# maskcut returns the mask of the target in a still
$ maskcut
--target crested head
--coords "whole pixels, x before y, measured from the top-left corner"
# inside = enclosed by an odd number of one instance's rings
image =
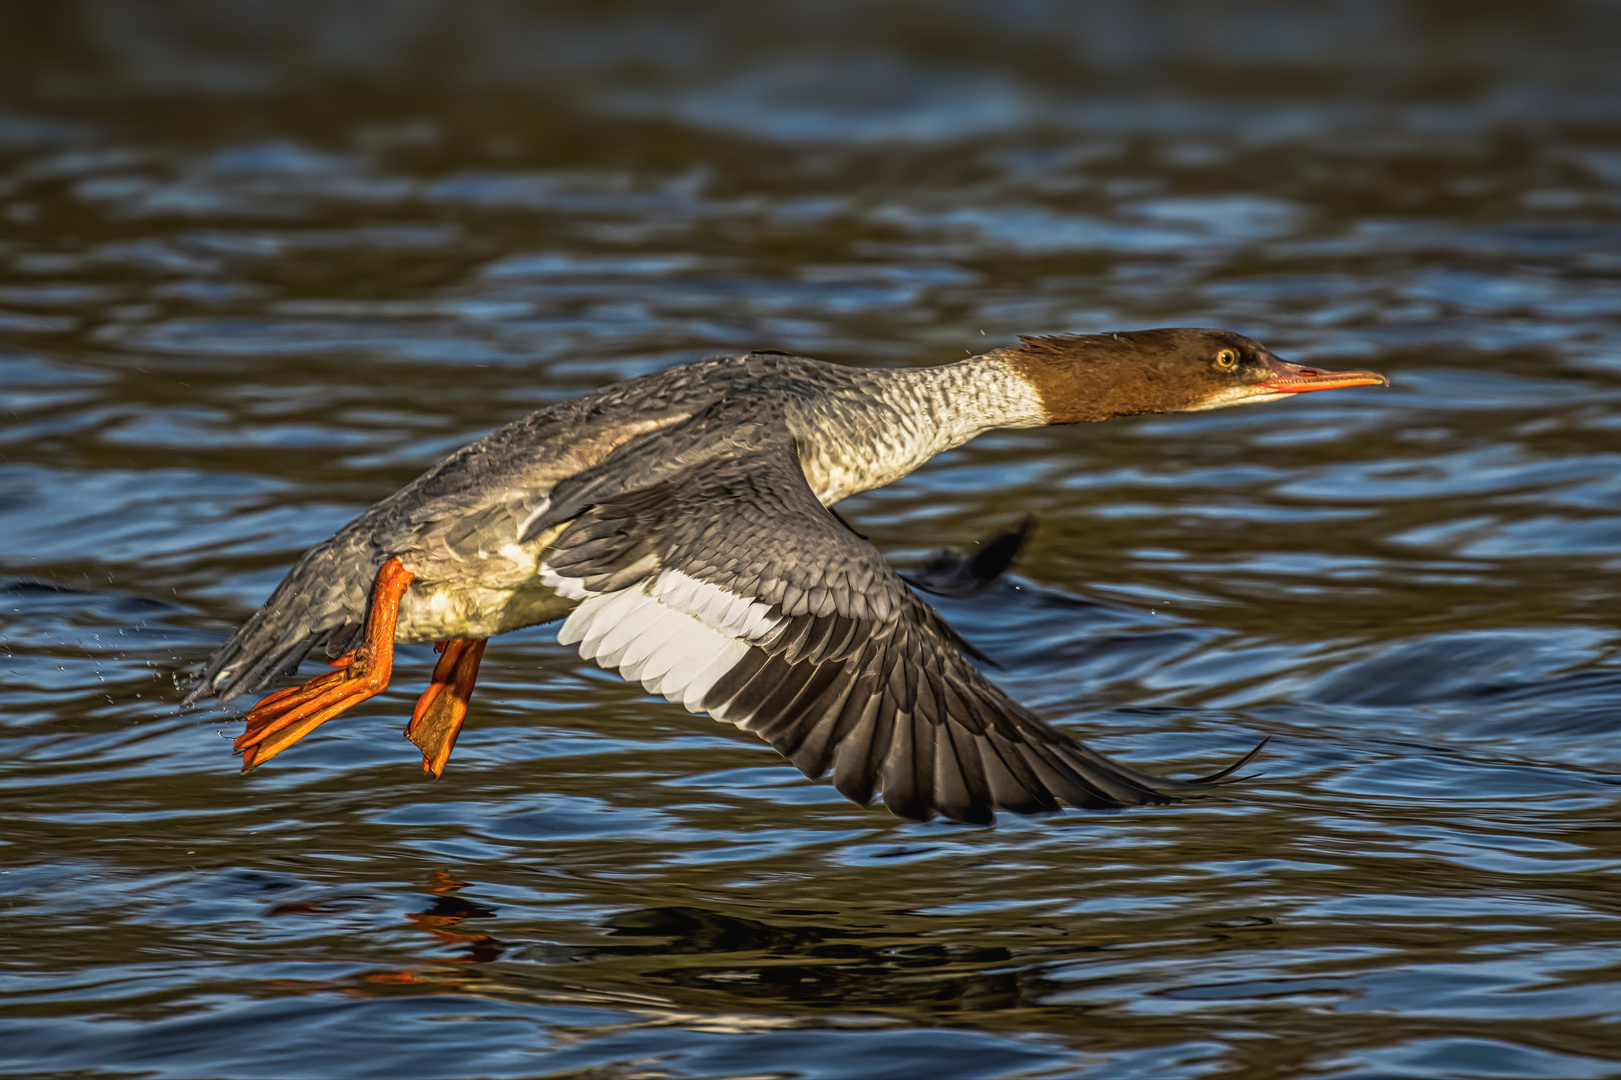
[[[1093,421],[1134,414],[1197,411],[1286,398],[1302,392],[1388,383],[1387,377],[1372,371],[1332,371],[1286,363],[1254,340],[1230,331],[1199,328],[1165,328],[1114,333],[1021,337],[1021,347],[998,351],[1003,360],[1037,392],[1050,423]]]

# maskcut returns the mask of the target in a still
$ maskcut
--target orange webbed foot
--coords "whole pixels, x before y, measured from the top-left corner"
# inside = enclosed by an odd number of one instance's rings
[[[487,643],[485,639],[454,639],[435,644],[441,654],[428,688],[419,699],[404,735],[423,752],[423,770],[437,779],[443,771],[465,719],[483,653]]]
[[[387,688],[392,672],[393,642],[399,602],[414,576],[394,557],[383,565],[375,582],[363,642],[359,647],[331,662],[340,670],[321,675],[300,686],[277,691],[261,700],[246,714],[246,731],[234,741],[234,749],[242,754],[244,772],[286,750],[323,723]]]

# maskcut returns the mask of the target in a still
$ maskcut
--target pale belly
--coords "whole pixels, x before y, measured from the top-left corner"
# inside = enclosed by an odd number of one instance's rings
[[[577,600],[563,598],[536,579],[515,589],[472,587],[462,584],[412,585],[402,599],[396,627],[395,642],[416,643],[463,638],[485,638],[564,617],[578,604]]]
[[[569,524],[564,522],[525,545],[509,544],[488,555],[436,562],[403,559],[416,578],[401,599],[396,626],[396,643],[421,643],[459,638],[485,638],[565,617],[579,602],[561,597],[539,579],[539,565],[554,538]]]

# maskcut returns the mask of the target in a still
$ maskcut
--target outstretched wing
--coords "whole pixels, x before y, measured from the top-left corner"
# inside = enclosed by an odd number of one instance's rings
[[[1050,727],[986,680],[968,659],[973,650],[906,586],[875,548],[842,525],[812,494],[790,443],[704,463],[662,483],[614,495],[580,513],[555,541],[541,569],[549,585],[581,602],[559,631],[559,642],[579,643],[581,655],[684,706],[758,734],[814,780],[831,769],[835,788],[855,802],[867,803],[877,788],[890,811],[903,818],[989,823],[997,809],[1026,813],[1058,810],[1060,799],[1088,810],[1168,803],[1206,793],[1241,764],[1198,781],[1153,777],[1112,761]]]

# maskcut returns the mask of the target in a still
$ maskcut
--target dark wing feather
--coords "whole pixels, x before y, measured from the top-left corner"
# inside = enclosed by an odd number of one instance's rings
[[[918,570],[901,573],[901,577],[914,588],[936,595],[950,597],[969,597],[987,589],[1007,570],[1033,531],[1036,521],[1034,514],[1027,514],[1016,529],[1000,531],[980,542],[978,550],[967,554],[944,550],[935,553],[930,562]]]
[[[791,445],[764,446],[699,464],[676,477],[584,507],[557,540],[544,569],[590,598],[633,588],[646,592],[645,614],[670,570],[769,610],[769,629],[755,636],[696,702],[696,708],[761,736],[813,779],[832,769],[835,788],[861,803],[879,789],[888,808],[903,818],[989,823],[997,809],[1028,813],[1057,810],[1059,799],[1087,810],[1170,803],[1211,792],[1223,778],[1189,781],[1152,776],[1117,763],[1058,732],[991,684],[970,661],[971,648],[908,587],[875,549],[820,504],[808,486]]]

